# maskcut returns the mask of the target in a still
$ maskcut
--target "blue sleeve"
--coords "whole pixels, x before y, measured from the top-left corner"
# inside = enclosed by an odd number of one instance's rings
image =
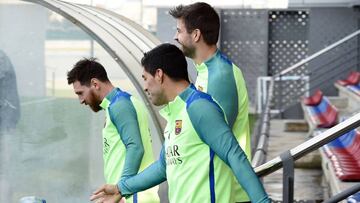
[[[215,154],[227,164],[232,170],[238,181],[247,193],[250,198],[251,202],[270,202],[261,182],[255,173],[246,156],[246,155],[240,147],[233,134],[232,131],[225,121],[222,111],[213,103],[205,99],[197,99],[190,104],[187,110],[191,121],[200,138],[213,150]]]
[[[110,110],[109,112],[111,120],[115,126],[126,149],[125,161],[124,166],[122,173],[121,178],[136,175],[140,167],[144,153],[144,150],[141,137],[136,111],[131,101],[127,98],[119,98],[115,103],[110,106]]]
[[[229,67],[220,67],[212,68],[209,72],[208,86],[207,93],[211,95],[220,105],[223,109],[225,113],[227,121],[230,127],[233,126],[237,117],[239,109],[238,108],[238,94],[236,86],[236,83],[232,69],[232,64],[224,64],[221,66],[231,66]]]
[[[164,147],[162,147],[159,159],[137,175],[130,177],[126,177],[121,179],[118,184],[118,187],[121,193],[124,197],[127,197],[137,192],[142,191],[157,185],[165,181],[166,179],[166,171],[165,156]]]

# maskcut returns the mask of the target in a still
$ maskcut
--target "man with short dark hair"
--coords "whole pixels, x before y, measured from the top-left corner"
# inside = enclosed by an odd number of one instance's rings
[[[246,86],[241,70],[226,57],[217,47],[217,42],[219,37],[220,19],[215,9],[208,4],[201,2],[188,5],[181,5],[171,9],[169,13],[177,20],[177,31],[174,39],[181,45],[183,53],[194,61],[197,72],[196,84],[195,85],[197,89],[211,95],[219,104],[224,110],[228,124],[232,127],[232,130],[240,145],[246,154],[248,159],[251,160],[251,141],[249,125],[248,110],[248,98]],[[241,188],[234,177],[235,196],[236,202],[246,202],[250,200]]]
[[[104,174],[106,183],[112,184],[116,184],[119,180],[136,175],[140,171],[141,171],[154,161],[146,109],[142,102],[126,92],[114,87],[109,80],[106,72],[103,66],[92,58],[78,61],[67,75],[68,84],[73,84],[75,94],[77,94],[81,104],[88,105],[95,112],[105,109],[106,117],[106,121],[102,132],[103,136],[103,144]],[[133,203],[140,202],[153,203],[160,202],[155,188],[138,194],[134,193],[127,201]]]
[[[157,106],[165,105],[159,112],[168,121],[163,134],[165,139],[161,152],[159,160],[137,175],[120,180],[117,185],[108,184],[102,186],[94,192],[90,200],[98,202],[115,203],[122,197],[126,197],[136,192],[155,186],[167,179],[169,186],[169,199],[171,203],[230,203],[235,202],[233,192],[231,174],[235,174],[238,181],[247,192],[252,202],[269,202],[269,199],[262,185],[225,120],[224,113],[220,106],[207,94],[199,91],[189,82],[186,61],[182,51],[174,45],[168,44],[161,44],[145,54],[141,62],[143,68],[144,90],[148,95],[152,103]]]

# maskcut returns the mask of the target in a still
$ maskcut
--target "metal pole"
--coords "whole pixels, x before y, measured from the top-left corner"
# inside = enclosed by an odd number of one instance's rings
[[[280,155],[281,161],[282,159],[283,169],[283,203],[293,203],[294,199],[294,160],[290,152],[291,151],[286,151]]]
[[[279,78],[279,83],[280,81],[279,88],[279,102],[278,106],[279,105],[278,109],[280,110],[280,119],[283,119],[283,88],[282,83],[283,85],[282,79],[282,75],[280,75]]]
[[[94,57],[95,56],[94,49],[94,42],[93,38],[90,38],[90,57]],[[93,0],[90,0],[90,6],[93,6]]]
[[[329,199],[323,202],[326,203],[332,203],[341,202],[339,201],[343,200],[351,195],[356,193],[356,192],[360,191],[360,184],[356,184],[358,185],[355,185],[341,192]]]
[[[56,71],[52,70],[52,96],[55,96],[55,76],[56,78],[55,72]]]

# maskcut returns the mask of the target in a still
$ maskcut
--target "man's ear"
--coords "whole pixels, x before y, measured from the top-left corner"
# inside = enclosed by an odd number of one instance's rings
[[[200,30],[199,29],[195,29],[194,31],[193,29],[192,35],[194,42],[199,42],[201,38],[201,34],[202,34]]]
[[[162,85],[164,77],[164,73],[162,69],[158,68],[155,73],[155,77],[156,81],[160,82]]]
[[[99,80],[96,78],[92,78],[90,81],[90,87],[92,87],[98,90],[100,88],[99,84]]]

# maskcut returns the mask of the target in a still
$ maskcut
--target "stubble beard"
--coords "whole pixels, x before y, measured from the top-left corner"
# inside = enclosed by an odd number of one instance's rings
[[[182,50],[185,56],[192,59],[195,57],[195,48],[190,48],[185,46],[181,46],[184,48]]]
[[[101,101],[99,99],[98,100],[96,96],[92,91],[91,93],[91,100],[92,100],[90,104],[89,105],[91,109],[95,112],[97,112],[101,110],[102,108],[100,107]]]

